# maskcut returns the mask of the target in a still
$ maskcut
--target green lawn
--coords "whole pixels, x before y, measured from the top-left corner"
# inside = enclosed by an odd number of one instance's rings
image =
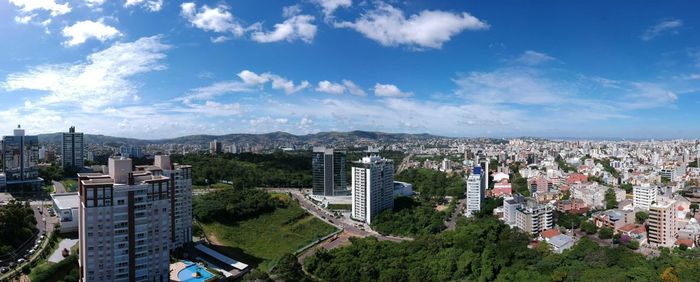
[[[210,239],[212,235],[225,247],[218,250],[251,265],[258,265],[261,270],[266,271],[273,265],[276,260],[286,253],[291,253],[315,240],[336,231],[334,227],[308,214],[293,201],[289,201],[289,197],[284,194],[274,194],[274,196],[286,200],[290,205],[286,208],[277,208],[274,212],[262,215],[256,218],[227,225],[220,223],[204,224],[204,230]]]
[[[73,192],[77,191],[78,185],[77,180],[73,179],[65,179],[61,181],[60,181],[64,186],[66,190],[66,192]]]

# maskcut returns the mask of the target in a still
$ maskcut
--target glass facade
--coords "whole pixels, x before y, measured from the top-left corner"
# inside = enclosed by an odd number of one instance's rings
[[[3,139],[3,165],[8,183],[10,181],[36,179],[38,176],[39,144],[37,136],[5,136]]]

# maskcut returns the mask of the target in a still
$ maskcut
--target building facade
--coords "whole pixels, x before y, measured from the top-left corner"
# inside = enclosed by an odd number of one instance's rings
[[[658,190],[656,186],[653,186],[648,184],[644,184],[640,186],[633,186],[633,205],[635,209],[643,210],[647,211],[651,208],[652,203],[656,201],[657,195]]]
[[[373,217],[385,210],[393,208],[394,180],[393,182],[394,170],[393,161],[374,155],[363,157],[360,161],[354,163],[352,168],[351,195],[352,204],[351,217],[356,220],[365,222],[371,224]]]
[[[2,142],[2,153],[3,169],[5,174],[6,188],[8,190],[18,187],[19,188],[28,187],[39,189],[43,180],[38,176],[39,148],[38,136],[26,136],[24,130],[19,126],[14,131],[12,136],[4,136]]]
[[[536,235],[545,230],[554,228],[553,211],[554,209],[552,205],[546,204],[539,204],[535,199],[527,198],[525,200],[516,211],[516,226],[520,229],[532,235]]]
[[[330,148],[320,147],[315,147],[313,150],[312,161],[312,191],[314,195],[324,196],[347,195],[346,162],[346,152],[336,151]]]
[[[84,134],[79,132],[75,132],[75,127],[70,127],[68,133],[64,132],[62,135],[62,147],[61,145],[62,153],[62,166],[64,170],[74,169],[74,171],[77,171],[84,167]]]
[[[210,154],[218,154],[222,152],[222,144],[221,142],[217,140],[214,140],[210,142],[210,148],[209,150]]]
[[[81,281],[168,281],[170,253],[178,246],[191,239],[191,184],[187,185],[191,180],[191,168],[187,166],[171,166],[168,159],[161,157],[154,166],[140,166],[133,169],[131,158],[109,158],[108,174],[96,173],[79,173],[79,216],[80,257],[79,261]],[[188,219],[190,223],[177,225]],[[181,238],[189,232],[190,238]]]
[[[466,183],[466,203],[465,216],[470,217],[476,212],[480,211],[482,202],[483,202],[485,189],[481,167],[475,167],[472,172],[472,174],[468,176]]]
[[[672,247],[674,244],[678,235],[678,230],[676,226],[676,201],[672,200],[663,199],[657,203],[653,204],[649,207],[649,216],[647,220],[648,240],[649,244],[654,247]]]

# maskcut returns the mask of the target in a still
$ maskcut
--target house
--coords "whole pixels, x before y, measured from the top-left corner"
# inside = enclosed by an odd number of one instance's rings
[[[556,253],[561,253],[565,250],[569,249],[570,248],[574,245],[574,240],[571,236],[563,234],[559,234],[551,238],[546,242],[550,244],[551,248],[552,246],[552,251]]]

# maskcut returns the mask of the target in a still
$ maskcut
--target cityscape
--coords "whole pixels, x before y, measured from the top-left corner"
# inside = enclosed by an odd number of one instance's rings
[[[309,0],[259,1],[243,0],[191,1],[139,0],[0,0],[0,273],[0,281],[25,282],[159,281],[186,282],[243,281],[700,281],[700,97],[700,4],[692,1],[586,1],[395,1]]]

